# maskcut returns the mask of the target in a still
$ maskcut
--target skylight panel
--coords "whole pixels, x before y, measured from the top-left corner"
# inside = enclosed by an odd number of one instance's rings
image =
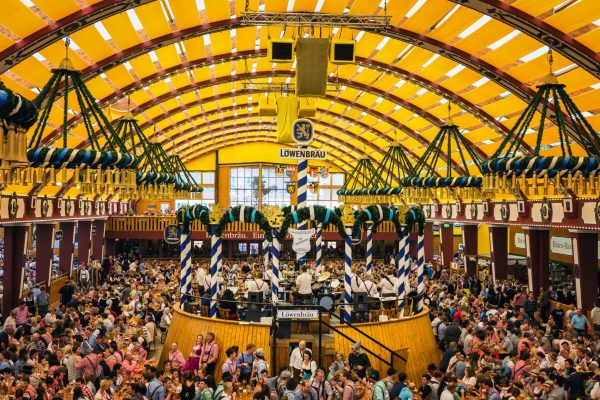
[[[464,69],[465,67],[466,66],[460,64],[458,65],[449,71],[445,74],[448,77],[452,77],[454,76]]]
[[[600,89],[600,83],[599,83],[592,85],[591,88],[594,89]]]
[[[151,51],[148,53],[153,63],[154,62],[158,62],[159,60],[155,52],[153,51]]]
[[[128,71],[133,71],[133,68],[129,61],[128,61],[124,63],[124,65]]]
[[[427,89],[423,88],[419,90],[416,94],[417,96],[421,96],[427,93]]]
[[[488,82],[489,80],[489,78],[485,77],[482,78],[472,84],[475,87],[479,87]]]
[[[129,20],[137,32],[138,31],[144,30],[144,25],[143,27],[142,23],[133,9],[129,9],[128,11],[127,9],[127,15],[129,18]]]
[[[376,104],[380,104],[383,100],[383,99],[382,97],[378,97],[376,101],[375,100]]]
[[[204,0],[196,0],[196,6],[199,12],[200,11],[204,11],[206,7],[205,6]]]
[[[406,81],[402,79],[400,80],[394,84],[394,88],[397,89],[404,85]]]
[[[469,27],[457,36],[463,39],[469,36],[479,29],[491,20],[491,16],[484,15],[476,21]]]
[[[103,39],[107,41],[112,39],[111,35],[108,32],[102,23],[102,22],[99,21],[94,24],[95,27],[98,31],[102,37]]]
[[[35,59],[41,62],[47,61],[46,60],[46,59],[43,55],[39,53],[35,53],[33,56]]]
[[[482,140],[484,141],[480,142],[486,145],[492,144],[494,143],[493,141],[488,139],[489,140]]]
[[[170,4],[168,0],[160,0],[160,2],[161,8],[165,17],[170,23],[174,23],[174,21],[172,17],[170,17],[174,15],[171,9]]]
[[[401,106],[400,105],[396,105],[393,107],[393,111],[397,111],[400,110]]]
[[[320,12],[322,7],[324,3],[324,0],[318,0],[315,10],[315,12]]]
[[[544,46],[520,58],[519,60],[523,62],[528,62],[543,55],[547,53],[549,49],[548,46]]]
[[[425,68],[432,64],[436,59],[440,57],[439,54],[434,54],[432,57],[423,64],[423,68]]]
[[[406,13],[405,18],[411,18],[426,2],[426,0],[418,0],[412,8]]]
[[[75,51],[80,50],[80,47],[73,41],[74,40],[69,38],[70,40],[70,46],[69,44],[70,49],[75,50]],[[63,42],[66,42],[67,38],[62,38]]]
[[[577,67],[577,65],[573,63],[565,67],[555,71],[553,72],[557,75],[561,75],[572,70],[573,69]]]
[[[357,73],[359,73],[363,72],[365,68],[363,66],[359,66],[357,69]]]
[[[365,32],[361,30],[357,35],[355,39],[357,43],[359,41],[360,41],[363,36],[364,36]]]
[[[21,0],[21,3],[27,7],[29,7],[30,8],[35,6],[35,4],[30,0]]]
[[[458,4],[454,6],[453,9],[448,12],[439,22],[434,25],[430,27],[430,31],[434,31],[433,30],[438,28],[444,24],[460,7]]]
[[[385,45],[389,42],[390,38],[388,37],[384,37],[378,45],[376,46],[376,50],[379,51],[383,49]]]
[[[295,0],[288,0],[287,11],[288,12],[292,12],[294,7]]]
[[[513,31],[509,33],[502,38],[488,46],[488,48],[492,50],[496,50],[516,37],[521,33],[517,30],[513,30]]]
[[[203,41],[205,46],[210,46],[211,44],[210,36],[209,34],[205,34],[204,36],[203,34]]]
[[[511,94],[511,92],[510,91],[506,91],[502,93],[499,96],[503,98],[506,97],[510,96]]]

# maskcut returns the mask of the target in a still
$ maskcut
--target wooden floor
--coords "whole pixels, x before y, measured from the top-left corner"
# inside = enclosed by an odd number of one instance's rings
[[[225,352],[229,346],[237,345],[243,352],[248,343],[252,343],[258,348],[264,348],[266,361],[271,364],[272,339],[269,325],[212,319],[185,313],[175,306],[173,319],[166,338],[161,357],[161,361],[166,359],[172,343],[176,340],[186,359],[189,354],[197,333],[204,335],[209,331],[215,333],[220,352],[216,377],[218,382],[221,374],[221,366],[226,358]],[[406,358],[409,362],[393,359],[396,369],[406,372],[410,380],[419,383],[421,375],[426,372],[429,363],[439,363],[440,355],[432,332],[427,309],[421,314],[401,319],[382,322],[355,324],[360,330]],[[350,347],[356,340],[361,340],[363,347],[370,349],[384,359],[390,359],[390,353],[372,342],[372,340],[347,326],[337,325],[338,330],[353,340],[349,340],[334,332],[322,335],[322,366],[327,370],[337,350],[347,358],[350,352]],[[289,351],[301,340],[306,340],[313,349],[318,349],[318,327],[309,333],[304,330],[297,331],[294,325],[292,338],[276,340],[276,370],[270,369],[271,374],[277,373],[289,360]],[[384,376],[388,366],[370,355],[372,365]],[[314,355],[317,362],[319,354],[317,350]]]

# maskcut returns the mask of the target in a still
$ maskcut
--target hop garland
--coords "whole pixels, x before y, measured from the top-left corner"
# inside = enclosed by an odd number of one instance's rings
[[[286,206],[282,208],[282,212],[284,216],[286,216],[291,213],[291,212],[296,211],[296,206],[290,205],[291,206]]]
[[[257,209],[253,207],[243,206],[236,206],[227,211],[220,220],[215,230],[215,235],[220,237],[225,227],[228,223],[240,221],[240,222],[255,223],[264,231],[265,237],[268,241],[272,241],[272,228],[264,215]],[[243,208],[243,215],[241,215],[241,210]]]
[[[67,168],[75,168],[82,165],[85,165],[90,168],[95,168],[99,167],[104,168],[113,166],[119,168],[135,168],[139,162],[138,157],[131,154],[113,151],[101,151],[78,149],[45,147],[41,148],[30,148],[27,152],[28,159],[31,163],[33,167],[51,167],[60,168],[64,166]]]
[[[405,214],[405,219],[406,231],[409,232],[414,229],[415,224],[417,223],[418,235],[423,235],[424,231],[425,215],[421,207],[416,206],[412,206]]]
[[[405,187],[432,188],[459,187],[481,187],[483,181],[481,177],[465,176],[461,176],[459,177],[449,177],[445,178],[427,177],[417,177],[405,178],[401,180],[401,184]]]
[[[190,225],[193,220],[200,220],[207,230],[207,232],[210,225],[210,221],[209,217],[210,211],[206,206],[200,205],[194,205],[190,207],[185,206],[181,207],[177,212],[177,222],[181,229],[182,233],[186,234],[190,234]]]
[[[15,93],[0,82],[0,120],[5,121],[7,125],[10,125],[27,130],[36,122],[38,114],[38,108],[30,101]]]
[[[344,225],[342,221],[337,213],[323,206],[316,205],[297,209],[287,215],[286,214],[279,233],[279,237],[285,237],[290,226],[310,219],[311,213],[311,207],[314,215],[314,221],[322,223],[324,228],[331,224],[335,225],[343,239],[347,237]]]
[[[582,173],[584,177],[588,177],[590,172],[600,170],[600,159],[596,157],[544,156],[525,156],[523,157],[496,157],[484,162],[482,166],[483,173],[497,173],[501,175],[513,175],[520,176],[524,173],[527,177],[531,177],[535,173],[538,175],[548,174],[549,179],[557,175],[561,176],[569,173],[574,174],[578,171]]]
[[[393,222],[398,235],[403,235],[402,228],[400,223],[398,210],[384,205],[371,205],[357,213],[352,231],[352,236],[357,238],[361,229],[366,229],[367,225],[367,221],[374,221],[372,228],[372,232],[374,233],[379,225],[384,221],[391,221]]]

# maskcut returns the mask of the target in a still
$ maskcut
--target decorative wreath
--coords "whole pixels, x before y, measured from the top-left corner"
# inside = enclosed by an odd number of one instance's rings
[[[32,102],[15,93],[0,82],[0,120],[4,120],[7,125],[10,125],[27,130],[36,123],[38,113],[38,109]]]
[[[286,206],[282,208],[282,213],[285,217],[286,216],[291,213],[291,212],[296,211],[296,206],[292,205],[288,206]]]
[[[272,228],[264,214],[254,207],[246,206],[237,206],[229,209],[222,217],[216,227],[215,231],[215,235],[220,237],[226,225],[232,222],[240,221],[238,222],[256,223],[264,231],[265,237],[268,241],[272,241]]]
[[[302,208],[298,208],[293,212],[286,214],[279,232],[279,236],[283,238],[285,237],[291,224],[297,224],[307,220],[316,221],[322,223],[324,228],[331,224],[336,226],[342,238],[346,238],[347,236],[344,225],[338,214],[334,211],[322,206],[316,205]]]
[[[194,220],[200,220],[207,230],[208,231],[210,224],[210,210],[206,206],[200,205],[195,205],[191,206],[184,206],[180,208],[177,212],[177,222],[181,227],[182,233],[186,234],[190,234],[190,223]]]
[[[406,231],[409,232],[413,230],[417,223],[418,235],[423,235],[424,232],[425,216],[424,212],[422,208],[417,206],[412,206],[405,214],[405,219]]]
[[[406,187],[434,188],[455,187],[481,187],[483,181],[481,177],[467,176],[462,176],[460,177],[449,177],[445,178],[433,177],[419,177],[405,178],[401,180],[403,186]]]
[[[596,171],[600,170],[600,159],[596,157],[549,156],[525,156],[523,157],[501,157],[493,158],[483,163],[482,170],[485,173],[497,173],[501,175],[513,175],[520,176],[525,173],[527,177],[531,177],[535,173],[542,176],[546,174],[551,178],[557,175],[562,176],[569,173],[575,174],[577,172],[582,173],[584,177],[588,177],[590,172]]]
[[[399,195],[402,191],[402,187],[392,187],[394,188],[386,187],[381,188],[374,188],[352,189],[342,189],[338,190],[337,194],[344,196],[373,195]]]
[[[403,235],[402,228],[399,219],[399,213],[397,209],[382,205],[371,205],[360,211],[358,213],[355,218],[355,222],[352,231],[352,236],[357,238],[361,230],[367,228],[367,221],[373,221],[372,231],[374,234],[379,224],[384,221],[391,221],[393,222],[398,235]]]
[[[176,182],[176,177],[174,174],[168,173],[144,172],[138,172],[136,175],[136,181],[138,185],[155,183],[159,184],[163,183],[172,184]]]
[[[59,168],[63,167],[70,168],[75,168],[84,165],[90,168],[95,168],[99,167],[104,168],[108,167],[127,168],[134,168],[138,165],[139,161],[138,157],[131,154],[112,151],[101,151],[78,149],[62,148],[45,147],[41,148],[31,148],[27,150],[27,155],[32,167],[52,167]]]

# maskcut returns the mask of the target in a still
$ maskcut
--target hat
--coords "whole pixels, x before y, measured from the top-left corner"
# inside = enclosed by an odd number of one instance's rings
[[[288,379],[292,378],[293,375],[292,374],[289,370],[285,370],[281,372],[279,377],[282,379]]]
[[[264,357],[264,349],[260,348],[256,350],[256,355],[262,357]]]
[[[553,386],[554,384],[555,383],[551,380],[547,380],[544,382],[544,386],[545,385]]]
[[[354,351],[361,352],[361,342],[360,340],[350,346],[351,350]]]

